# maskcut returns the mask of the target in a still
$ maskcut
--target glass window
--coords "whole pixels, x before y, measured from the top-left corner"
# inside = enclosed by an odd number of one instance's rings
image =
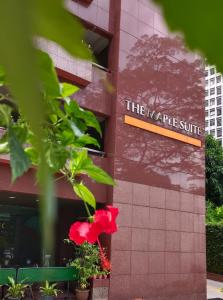
[[[206,100],[205,103],[205,107],[209,106],[208,105],[208,100]]]
[[[222,124],[222,119],[221,118],[217,118],[217,126],[221,126]]]
[[[215,83],[215,78],[211,78],[210,81],[210,85],[214,85]]]
[[[208,110],[205,110],[205,117],[208,117]]]
[[[214,95],[215,93],[215,88],[211,88],[210,91],[210,95]]]
[[[217,105],[221,105],[221,97],[217,97]]]
[[[211,119],[210,122],[210,126],[214,126],[215,124],[215,119]]]
[[[215,72],[215,68],[211,68],[210,71],[210,75],[213,75]]]
[[[209,76],[208,75],[208,70],[205,70],[205,77]]]
[[[215,98],[211,98],[210,101],[210,106],[216,105],[215,104]]]
[[[220,129],[217,129],[217,137],[221,137],[222,135],[222,128],[218,128]]]
[[[215,136],[215,129],[211,129],[213,130],[210,130],[210,134],[213,136]]]
[[[41,258],[40,240],[39,221],[38,210],[34,208],[16,205],[8,205],[0,204],[0,235],[1,239],[0,248],[0,262],[1,266],[7,267],[16,265],[23,266],[31,265],[40,264]]]
[[[205,90],[205,96],[208,96],[209,95],[209,91],[207,90]]]
[[[221,94],[221,86],[219,86],[215,89],[217,90],[217,95]]]
[[[211,109],[210,112],[210,116],[215,116],[215,109]]]
[[[208,127],[208,121],[205,121],[205,127]]]
[[[219,83],[221,82],[221,75],[220,75],[216,77],[216,82]]]
[[[219,108],[217,108],[217,116],[221,115],[222,114],[222,110],[219,106]]]
[[[205,84],[207,87],[208,83],[208,80],[205,80]]]

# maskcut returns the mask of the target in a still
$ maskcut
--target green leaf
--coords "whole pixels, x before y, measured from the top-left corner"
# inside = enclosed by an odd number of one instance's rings
[[[183,33],[186,42],[190,49],[195,50],[199,50],[207,59],[210,64],[216,65],[219,72],[223,73],[223,59],[222,61],[223,45],[222,16],[223,2],[220,0],[215,1],[214,4],[210,1],[196,0],[197,1],[191,0],[182,1],[176,0],[152,0],[157,4],[159,4],[162,8],[164,16],[169,26],[172,31],[179,31]]]
[[[80,137],[76,140],[75,145],[83,147],[83,146],[90,145],[94,145],[99,148],[100,148],[100,145],[96,139],[87,134],[84,135]]]
[[[68,158],[68,154],[67,150],[63,147],[59,145],[54,143],[55,144],[50,144],[46,151],[46,154],[47,162],[51,170],[53,170],[54,173],[57,172],[64,166],[67,159]]]
[[[0,104],[0,126],[4,127],[9,125],[11,118],[11,111],[12,111],[11,107],[8,107],[10,106],[4,104]]]
[[[19,106],[21,112],[25,115],[34,131],[39,136],[41,136],[41,129],[40,124],[43,119],[44,114],[44,110],[39,88],[39,73],[36,52],[33,47],[31,27],[32,29],[32,22],[30,14],[30,10],[32,9],[31,1],[27,0],[21,1],[9,0],[7,1],[0,1],[0,40],[5,42],[0,46],[0,63],[3,67],[7,75],[7,82],[9,83],[10,89],[15,99]],[[32,102],[32,110],[30,107]]]
[[[0,85],[4,84],[5,82],[5,72],[2,66],[0,66]]]
[[[47,98],[56,98],[60,96],[60,87],[56,72],[52,61],[48,54],[40,50],[37,50],[38,64],[40,72],[40,74],[41,82],[44,94]]]
[[[88,48],[87,48],[83,42],[84,38],[84,30],[80,23],[78,22],[76,17],[72,15],[64,8],[62,0],[32,0],[33,7],[32,14],[32,18],[35,24],[35,28],[34,29],[36,34],[52,41],[56,42],[69,52],[73,56],[85,59],[91,59],[92,55]]]
[[[98,182],[101,183],[109,185],[114,185],[114,181],[111,176],[107,174],[104,170],[97,166],[92,163],[92,164],[87,165],[81,170],[81,173],[85,173],[86,174],[93,179]]]
[[[11,127],[9,127],[8,134],[9,141],[10,157],[10,162],[12,173],[12,181],[15,181],[16,178],[24,174],[29,168],[31,164],[31,163],[22,146],[17,138],[17,137],[14,131]]]
[[[96,117],[92,112],[85,110],[80,107],[76,101],[73,100],[69,102],[71,103],[66,103],[64,107],[65,107],[66,112],[72,117],[74,122],[77,122],[77,119],[80,119],[84,121],[87,127],[91,127],[95,128],[100,135],[102,135],[100,125]]]
[[[72,95],[78,91],[80,89],[76,86],[65,82],[60,84],[61,91],[61,95],[63,98],[68,97]]]
[[[7,154],[9,151],[9,146],[8,142],[5,142],[1,143],[0,141],[0,154]]]
[[[96,207],[96,201],[94,196],[88,188],[82,183],[75,183],[73,187],[74,191],[77,195],[79,197],[85,202],[95,209]]]
[[[38,153],[35,148],[31,147],[28,147],[24,149],[25,153],[27,154],[33,165],[37,165],[39,161],[39,157]]]
[[[110,185],[114,185],[114,182],[112,178],[104,171],[100,168],[96,166],[88,155],[87,150],[84,150],[79,152],[75,152],[75,157],[70,161],[70,165],[71,171],[73,176],[80,174],[85,174],[89,176],[91,178],[98,182]]]

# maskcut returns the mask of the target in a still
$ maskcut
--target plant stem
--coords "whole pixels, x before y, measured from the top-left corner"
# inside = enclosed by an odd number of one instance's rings
[[[86,211],[87,211],[88,217],[91,217],[91,214],[88,207],[86,202],[82,200],[84,203]]]

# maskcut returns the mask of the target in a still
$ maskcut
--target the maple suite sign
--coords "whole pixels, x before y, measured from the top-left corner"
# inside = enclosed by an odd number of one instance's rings
[[[202,131],[200,127],[192,123],[181,120],[163,113],[158,112],[151,110],[147,107],[134,102],[130,100],[125,100],[126,110],[144,118],[146,121],[127,115],[124,116],[124,122],[129,125],[130,125],[170,138],[186,143],[199,147],[201,147],[201,141],[199,138],[202,133]],[[173,128],[173,130],[169,129],[162,127],[162,124],[167,124],[168,126]],[[158,126],[148,122],[151,120],[159,122]],[[183,133],[176,132],[174,129],[177,129],[183,132]],[[198,138],[192,137],[190,136],[197,136]]]

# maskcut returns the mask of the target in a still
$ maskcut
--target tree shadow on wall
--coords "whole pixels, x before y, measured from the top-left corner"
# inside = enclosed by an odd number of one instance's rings
[[[157,35],[149,36],[145,35],[134,44],[126,58],[127,59],[125,67],[119,74],[118,99],[118,131],[117,150],[115,164],[116,174],[131,179],[131,176],[136,176],[134,170],[138,169],[138,181],[147,178],[150,184],[155,184],[162,182],[161,186],[175,185],[190,191],[201,192],[203,188],[204,168],[204,157],[203,150],[187,144],[162,137],[156,134],[149,133],[133,127],[123,125],[123,114],[132,114],[126,111],[126,99],[128,99],[145,106],[152,110],[160,112],[203,128],[204,119],[203,102],[204,97],[203,72],[203,65],[202,61],[193,55],[189,54],[183,44],[180,38],[161,37]],[[177,130],[181,133],[186,134],[188,133]]]

